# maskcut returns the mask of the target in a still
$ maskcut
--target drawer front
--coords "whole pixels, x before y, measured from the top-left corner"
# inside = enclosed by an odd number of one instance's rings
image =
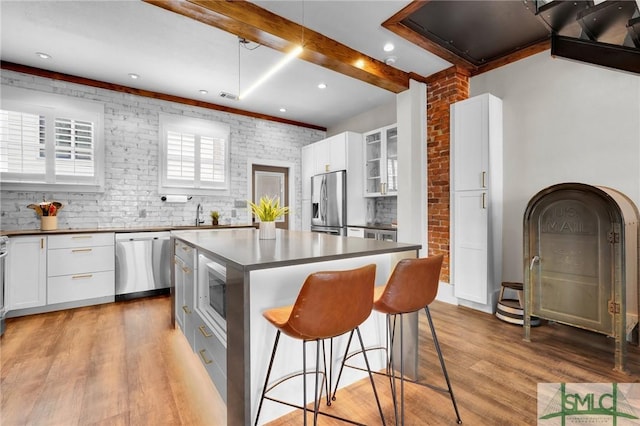
[[[216,332],[212,331],[204,322],[200,316],[196,314],[191,314],[196,317],[194,321],[195,326],[194,330],[197,338],[202,338],[202,342],[206,347],[222,370],[226,372],[226,360],[227,356],[225,344]]]
[[[210,338],[204,337],[197,328],[195,332],[194,352],[205,368],[213,383],[225,402],[227,401],[226,365],[222,366],[219,361],[211,350],[211,346],[208,341]]]
[[[185,264],[188,268],[195,269],[195,262],[196,250],[192,247],[179,240],[175,240],[175,255],[181,259]]]
[[[78,233],[76,234],[53,235],[48,237],[48,249],[71,248],[78,248],[94,246],[114,246],[114,233]]]
[[[83,273],[109,271],[115,270],[115,255],[113,246],[101,246],[99,247],[89,247],[48,250],[48,277]]]
[[[48,295],[47,300],[48,304],[62,303],[109,296],[115,296],[115,276],[113,271],[90,273],[69,275],[49,278],[47,282]]]

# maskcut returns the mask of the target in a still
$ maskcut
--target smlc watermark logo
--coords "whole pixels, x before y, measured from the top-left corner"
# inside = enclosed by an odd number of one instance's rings
[[[640,383],[538,383],[538,426],[601,425],[622,426],[640,425]]]

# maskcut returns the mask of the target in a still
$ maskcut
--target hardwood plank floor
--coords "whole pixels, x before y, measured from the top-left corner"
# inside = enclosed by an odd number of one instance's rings
[[[4,426],[28,425],[225,425],[226,418],[222,401],[180,332],[170,327],[170,297],[157,297],[11,319],[7,320],[7,330],[0,341],[0,424]],[[537,416],[537,383],[554,382],[640,382],[640,349],[629,345],[628,362],[630,375],[613,371],[613,341],[605,336],[557,324],[548,324],[532,329],[532,343],[522,342],[522,328],[499,321],[493,316],[466,308],[435,302],[431,309],[464,425],[535,425]],[[406,425],[455,425],[455,417],[448,395],[408,383],[406,390]],[[368,381],[361,381],[339,392],[337,401],[325,410],[373,425],[381,424]],[[444,385],[423,313],[420,318],[420,374],[430,383]],[[376,381],[387,423],[393,422],[393,412],[387,380],[377,376]],[[274,426],[301,424],[301,413],[297,411],[270,423]],[[345,424],[321,416],[321,425]]]

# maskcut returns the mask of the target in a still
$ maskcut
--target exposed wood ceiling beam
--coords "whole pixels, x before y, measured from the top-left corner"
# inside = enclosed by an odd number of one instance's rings
[[[410,77],[418,77],[404,72],[359,52],[323,35],[268,11],[252,3],[244,1],[181,0],[143,0],[146,2],[190,18],[276,50],[289,53],[295,46],[302,44],[304,49],[299,58],[395,93],[399,93],[408,89]]]

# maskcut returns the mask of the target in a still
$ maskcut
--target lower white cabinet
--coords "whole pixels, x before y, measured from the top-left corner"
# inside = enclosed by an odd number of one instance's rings
[[[9,255],[7,259],[7,276],[6,299],[7,311],[45,306],[47,302],[47,280],[46,263],[47,237],[26,236],[24,237],[11,237],[9,241]]]
[[[354,237],[365,238],[365,232],[364,228],[352,227],[348,227],[347,230],[347,237]]]
[[[47,289],[48,287],[47,303],[52,304],[106,297],[115,296],[115,266],[114,233],[101,233],[99,234],[73,234],[49,236],[47,254],[48,272]]]

